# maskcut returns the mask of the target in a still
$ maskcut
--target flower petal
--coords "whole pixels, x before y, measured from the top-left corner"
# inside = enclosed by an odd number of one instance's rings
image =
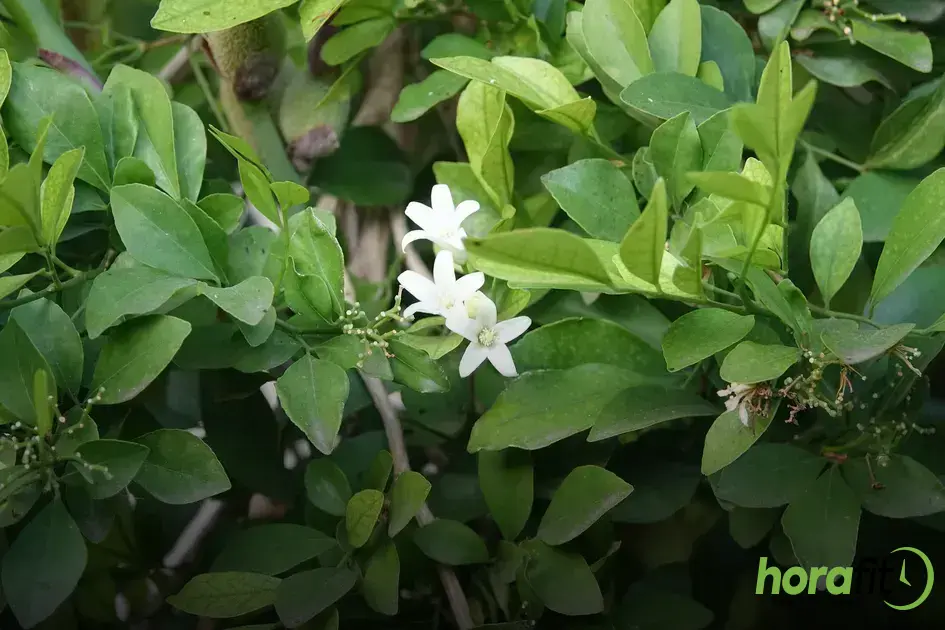
[[[445,324],[449,330],[459,335],[472,342],[476,341],[480,330],[480,327],[476,321],[463,314],[460,309],[455,309],[447,314]]]
[[[494,328],[500,342],[506,344],[523,334],[528,329],[531,324],[531,319],[526,316],[520,316],[497,323]]]
[[[419,312],[422,313],[426,313],[434,315],[438,315],[440,314],[436,304],[422,301],[418,301],[410,305],[404,309],[403,314],[404,318],[410,318],[415,314]]]
[[[483,293],[481,298],[477,298],[475,319],[481,328],[485,327],[492,328],[496,325],[497,319],[497,312],[495,303]]]
[[[429,279],[416,272],[408,270],[401,273],[398,277],[398,281],[404,289],[405,289],[419,301],[423,302],[434,303],[438,302],[438,293],[436,285]]]
[[[407,246],[411,243],[418,240],[429,240],[433,241],[433,237],[427,232],[423,230],[414,230],[406,233],[402,241],[402,251],[405,251]]]
[[[438,290],[452,292],[453,288],[456,283],[452,251],[444,249],[437,253],[434,263],[433,270],[434,281]]]
[[[464,220],[476,212],[480,209],[480,205],[477,201],[471,200],[466,200],[459,203],[456,207],[454,215],[454,220],[457,225],[461,224]]]
[[[454,292],[459,300],[466,301],[476,293],[484,285],[485,279],[483,272],[475,272],[466,275],[458,279],[455,284]]]
[[[405,214],[409,219],[422,228],[427,230],[436,231],[441,222],[437,217],[433,209],[426,205],[418,202],[410,202],[405,210]]]
[[[507,346],[501,343],[497,343],[489,349],[488,356],[489,360],[499,373],[507,377],[512,377],[517,376],[517,373],[512,356]]]
[[[459,375],[464,378],[468,376],[477,368],[482,364],[489,355],[489,349],[482,346],[477,343],[470,343],[466,349],[459,365]]]
[[[433,186],[431,193],[431,205],[434,212],[438,214],[445,213],[437,220],[450,220],[454,212],[454,206],[452,196],[449,187],[444,184],[438,184]]]
[[[739,417],[742,424],[747,427],[749,426],[750,415],[747,406],[743,403],[739,405],[738,410]]]

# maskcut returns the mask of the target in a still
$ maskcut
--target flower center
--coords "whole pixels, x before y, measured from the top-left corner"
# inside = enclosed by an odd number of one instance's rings
[[[497,340],[497,336],[495,332],[492,328],[483,328],[478,334],[478,340],[479,344],[485,347],[491,347]]]

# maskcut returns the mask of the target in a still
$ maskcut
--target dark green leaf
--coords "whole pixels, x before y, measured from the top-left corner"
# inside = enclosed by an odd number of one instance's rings
[[[790,444],[763,443],[753,446],[731,464],[712,476],[711,481],[717,497],[736,505],[748,508],[771,508],[789,503],[814,482],[824,467],[825,460]]]
[[[351,497],[351,490],[350,485],[344,473],[334,462],[326,458],[318,458],[311,461],[306,468],[304,482],[308,499],[316,507],[333,516],[343,516],[348,502]]]
[[[720,370],[720,377],[731,383],[753,384],[773,380],[779,377],[801,358],[800,350],[794,347],[760,344],[750,341],[743,341],[728,353],[722,363]]]
[[[707,308],[693,311],[684,315],[673,322],[663,339],[662,346],[667,366],[670,371],[675,371],[696,363],[735,344],[747,335],[754,325],[754,317],[738,315],[718,308]]]
[[[505,539],[513,542],[523,530],[531,513],[534,497],[534,473],[530,455],[514,448],[500,451],[480,451],[478,458],[478,475],[482,493],[491,514]]]
[[[431,488],[430,482],[422,475],[413,471],[406,471],[397,476],[393,484],[390,495],[390,510],[388,524],[388,536],[393,537],[397,535],[422,508]]]
[[[276,590],[282,580],[278,578],[256,573],[231,571],[208,573],[195,576],[176,594],[167,598],[168,603],[180,610],[199,617],[216,618],[230,618],[242,616],[272,605],[275,599]]]
[[[598,441],[643,429],[675,419],[700,416],[717,415],[718,409],[700,397],[683,391],[649,385],[644,387],[631,387],[620,392],[603,408],[588,437],[588,441]]]
[[[888,25],[855,18],[852,22],[852,35],[855,40],[920,72],[930,72],[932,68],[933,55],[931,45],[928,38],[924,33],[916,32],[908,32],[893,28]]]
[[[272,283],[265,277],[256,276],[247,279],[232,287],[214,287],[204,283],[200,283],[200,292],[228,313],[241,322],[251,325],[256,325],[261,321],[272,305],[273,293]]]
[[[344,404],[348,395],[349,382],[344,370],[333,363],[316,359],[307,354],[292,365],[278,380],[276,387],[281,405],[290,419],[308,438],[319,451],[327,455],[334,449],[338,432],[340,428]]]
[[[387,541],[384,545],[378,548],[367,561],[364,572],[362,592],[366,602],[373,610],[381,614],[392,616],[397,614],[400,594],[399,588],[400,568],[400,561],[396,546],[391,541]]]
[[[620,100],[635,111],[664,120],[672,118],[684,112],[689,112],[695,123],[700,124],[715,114],[731,106],[731,101],[726,94],[708,85],[699,79],[674,72],[659,72],[645,76],[631,84],[620,93]]]
[[[736,409],[722,413],[715,421],[706,435],[702,461],[702,472],[706,475],[711,475],[729,465],[744,453],[758,440],[768,427],[773,417],[773,411],[768,417],[752,414],[749,418],[748,427],[743,424]]]
[[[489,553],[484,543],[479,535],[467,526],[456,521],[441,519],[436,519],[431,523],[420,528],[414,533],[414,542],[426,556],[440,563],[450,565],[459,565],[485,563],[489,561]]]
[[[0,363],[0,406],[18,418],[30,424],[34,424],[35,412],[34,395],[32,386],[34,377],[37,371],[52,373],[46,361],[33,344],[24,330],[14,321],[9,321],[0,331],[0,354],[4,359]]]
[[[604,604],[602,595],[598,583],[583,557],[578,554],[556,549],[538,541],[528,543],[528,557],[525,574],[528,583],[545,606],[554,612],[570,616],[589,615],[602,612]]]
[[[17,307],[11,311],[10,320],[15,321],[46,361],[59,387],[77,392],[81,384],[84,368],[84,353],[82,342],[70,316],[56,303],[48,299],[40,299]]]
[[[603,468],[588,465],[578,467],[571,471],[555,492],[551,502],[542,519],[538,531],[538,538],[550,545],[559,545],[574,539],[585,531],[611,509],[625,499],[634,490],[631,486],[611,472]]]
[[[790,540],[794,554],[804,568],[821,567],[850,566],[854,558],[860,517],[860,507],[855,494],[846,483],[836,467],[831,467],[802,494],[793,500],[783,514],[781,521],[784,532]]]
[[[315,529],[290,523],[273,523],[251,527],[238,532],[231,536],[211,566],[213,572],[241,571],[273,576],[281,574],[309,560],[337,547],[336,541]]]
[[[448,377],[441,367],[425,352],[406,345],[395,337],[389,340],[389,352],[394,355],[390,362],[395,381],[405,385],[416,391],[423,393],[441,393],[449,390],[450,385]]]
[[[139,471],[149,452],[147,447],[137,443],[106,439],[89,441],[82,444],[74,452],[94,468],[86,468],[81,464],[75,463],[76,469],[90,482],[87,490],[93,499],[103,499],[115,495],[126,487]],[[106,470],[100,470],[96,467],[102,467]]]
[[[417,119],[434,107],[458,94],[468,84],[468,79],[444,70],[436,70],[423,81],[405,86],[400,93],[398,100],[391,113],[391,121],[398,123],[406,123]]]
[[[892,455],[885,465],[877,465],[877,459],[873,459],[871,463],[861,458],[852,459],[842,466],[843,476],[858,497],[863,508],[870,512],[889,518],[906,518],[924,516],[945,511],[945,487],[937,476],[920,463],[905,455]],[[874,487],[873,478],[879,485]]]
[[[874,134],[870,147],[870,154],[866,164],[873,168],[909,169],[924,165],[935,158],[945,145],[945,134],[942,130],[942,122],[945,118],[945,86],[940,86],[934,91],[905,101],[882,121]]]
[[[324,62],[333,66],[339,65],[351,59],[360,53],[381,44],[396,26],[396,21],[389,17],[381,17],[363,21],[344,29],[331,37],[323,46],[321,52],[321,57]]]
[[[914,328],[914,324],[900,324],[882,328],[868,328],[858,329],[850,327],[826,329],[821,336],[826,347],[845,363],[849,365],[855,365],[879,356],[897,344]]]
[[[151,449],[134,481],[140,485],[153,496],[164,503],[175,505],[193,503],[229,490],[231,485],[222,466],[214,454],[204,442],[187,431],[171,429],[160,429],[137,438],[137,442]]]
[[[276,591],[275,608],[280,620],[287,627],[297,627],[329,608],[355,586],[358,576],[356,572],[344,567],[322,568],[297,573],[283,580]]]
[[[725,92],[734,101],[751,101],[756,65],[754,52],[751,41],[745,31],[730,14],[713,6],[702,4],[701,9],[702,45],[701,61],[714,61],[719,67],[723,75]]]
[[[580,160],[566,167],[549,172],[542,176],[542,182],[565,212],[592,237],[618,242],[630,226],[640,215],[633,186],[623,173],[609,161],[601,159]]]

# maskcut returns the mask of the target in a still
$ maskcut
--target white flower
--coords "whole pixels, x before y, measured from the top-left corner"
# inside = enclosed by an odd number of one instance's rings
[[[419,301],[406,308],[403,315],[409,317],[420,312],[447,317],[465,314],[465,302],[483,286],[485,279],[483,273],[477,272],[466,275],[457,280],[455,276],[453,256],[449,250],[442,250],[436,256],[433,269],[433,281],[414,271],[405,271],[398,276],[398,282]]]
[[[754,386],[748,384],[736,383],[731,383],[728,387],[717,392],[718,396],[722,397],[729,396],[725,402],[725,406],[728,411],[738,409],[739,418],[743,425],[747,427],[749,425],[750,415],[747,403],[747,399],[750,393],[754,390]]]
[[[524,333],[531,324],[530,318],[525,316],[517,317],[497,323],[496,305],[482,293],[478,293],[467,300],[467,314],[456,313],[447,319],[446,325],[452,331],[461,335],[470,342],[460,362],[459,373],[461,377],[466,377],[488,359],[500,374],[509,377],[516,376],[517,372],[507,344]]]
[[[431,194],[431,207],[417,202],[412,202],[408,204],[404,214],[422,229],[407,232],[402,243],[402,250],[413,241],[424,239],[429,240],[441,248],[453,252],[458,262],[465,262],[465,249],[462,241],[467,235],[461,223],[481,208],[478,202],[471,200],[464,201],[455,206],[448,185],[438,184],[433,187]]]

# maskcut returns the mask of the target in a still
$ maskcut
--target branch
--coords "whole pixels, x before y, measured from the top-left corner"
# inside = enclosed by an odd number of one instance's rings
[[[401,424],[383,383],[379,379],[360,373],[365,385],[382,419],[393,461],[394,472],[398,475],[410,470],[410,465]],[[446,565],[438,565],[438,571],[441,582],[448,598],[453,615],[460,630],[468,630],[474,626],[467,601],[461,585],[453,570]],[[422,526],[429,524],[435,519],[428,506],[424,504],[416,517],[418,524]]]
[[[168,83],[172,83],[184,69],[188,67],[191,56],[203,45],[203,36],[197,35],[186,42],[180,49],[158,72],[156,76],[160,79]]]
[[[80,273],[66,282],[61,283],[58,287],[54,286],[50,286],[41,291],[34,293],[12,300],[0,301],[0,312],[47,297],[58,292],[83,283],[94,278],[105,270],[103,267],[89,271]]]

